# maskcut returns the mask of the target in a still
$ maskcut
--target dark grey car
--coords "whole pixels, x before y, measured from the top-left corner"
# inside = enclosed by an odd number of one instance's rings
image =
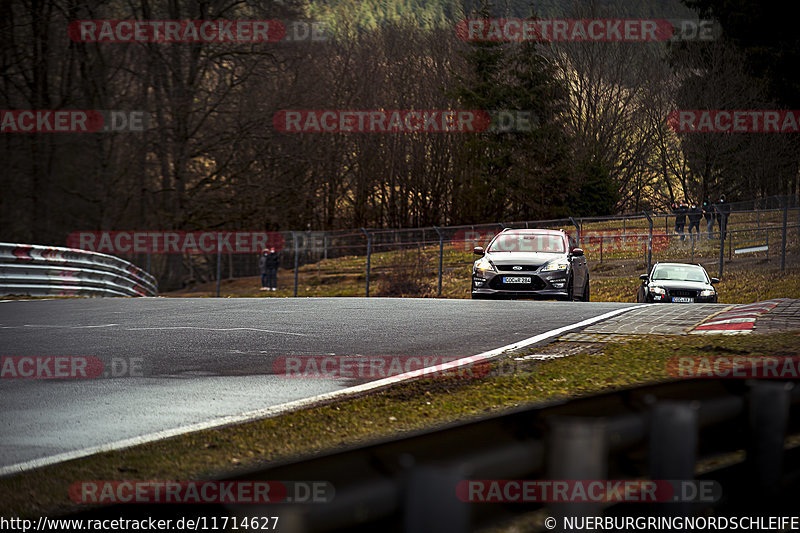
[[[562,230],[528,229],[505,229],[494,237],[486,249],[475,247],[474,254],[481,257],[473,264],[472,299],[507,298],[533,298],[589,301],[589,275],[586,259],[582,250],[571,246],[569,236]]]

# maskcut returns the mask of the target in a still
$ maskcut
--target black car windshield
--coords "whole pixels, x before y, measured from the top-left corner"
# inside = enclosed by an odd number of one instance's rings
[[[491,244],[487,251],[490,252],[528,252],[551,253],[565,253],[564,239],[559,235],[540,233],[505,233],[499,235]]]
[[[705,271],[699,267],[689,266],[674,266],[663,265],[655,267],[652,277],[653,280],[666,280],[679,281],[702,282],[707,283],[708,281]]]

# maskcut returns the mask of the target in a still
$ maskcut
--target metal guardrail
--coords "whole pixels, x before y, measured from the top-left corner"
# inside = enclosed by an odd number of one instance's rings
[[[85,510],[72,515],[76,518],[169,518],[193,516],[280,516],[281,530],[287,533],[335,531],[438,531],[459,533],[497,526],[527,513],[543,512],[552,516],[771,516],[794,515],[800,491],[800,446],[786,447],[786,437],[800,433],[800,390],[796,381],[715,379],[681,381],[652,385],[564,402],[554,402],[438,429],[225,477],[229,481],[257,481],[330,482],[336,494],[328,503],[255,505],[123,504]],[[690,480],[712,483],[719,488],[715,500],[663,503],[540,503],[468,503],[456,497],[458,484],[468,479],[523,480],[563,479],[656,480]]]
[[[20,296],[156,296],[158,292],[156,278],[125,260],[105,254],[68,248],[8,243],[0,243],[0,294]]]

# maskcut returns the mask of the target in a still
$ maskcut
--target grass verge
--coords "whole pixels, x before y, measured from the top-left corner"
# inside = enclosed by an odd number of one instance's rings
[[[399,436],[408,432],[474,418],[511,408],[560,398],[581,396],[648,383],[667,380],[666,363],[671,357],[686,355],[800,355],[800,332],[770,335],[768,344],[761,335],[719,336],[641,337],[624,343],[588,344],[557,342],[528,352],[552,353],[561,349],[574,354],[569,357],[542,361],[517,361],[510,357],[494,363],[496,371],[485,377],[472,379],[446,378],[413,382],[352,398],[263,420],[215,430],[209,430],[59,464],[0,480],[0,515],[29,517],[67,513],[79,507],[69,499],[68,490],[72,483],[87,480],[185,480],[214,478],[238,469],[249,468],[384,438]]]

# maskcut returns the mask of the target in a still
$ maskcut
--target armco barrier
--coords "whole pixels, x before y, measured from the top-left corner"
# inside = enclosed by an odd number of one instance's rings
[[[126,518],[177,519],[191,517],[211,523],[213,517],[280,517],[280,532],[305,533],[342,531],[414,533],[422,531],[460,533],[501,526],[528,513],[542,512],[558,519],[556,531],[566,531],[563,518],[644,516],[679,517],[747,517],[796,516],[800,491],[800,446],[786,438],[800,433],[800,388],[795,380],[696,379],[651,385],[576,399],[526,407],[503,413],[341,450],[283,462],[218,478],[227,481],[325,481],[336,489],[331,502],[302,504],[288,501],[269,505],[237,504],[117,504],[78,511],[70,518],[99,519]],[[458,486],[467,480],[679,480],[717,486],[714,497],[643,503],[619,500],[602,503],[577,501],[492,503],[459,499]],[[579,529],[623,530],[616,527],[583,527]],[[267,433],[256,438],[270,439]],[[661,527],[648,530],[672,530]]]
[[[20,296],[157,296],[157,282],[153,276],[124,260],[110,255],[74,249],[9,243],[0,243],[0,294]]]

